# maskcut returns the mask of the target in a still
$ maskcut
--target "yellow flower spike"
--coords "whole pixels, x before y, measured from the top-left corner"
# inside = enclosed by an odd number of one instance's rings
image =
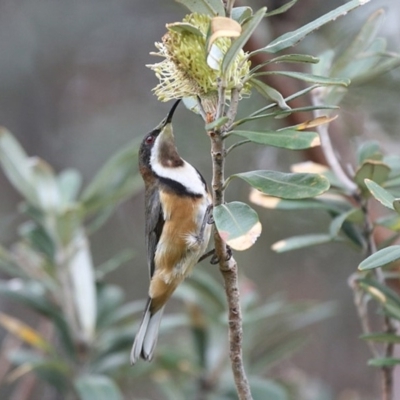
[[[242,87],[242,82],[248,79],[250,68],[250,62],[246,58],[245,52],[241,50],[227,72],[224,77],[221,76],[221,65],[223,57],[231,46],[231,38],[240,35],[241,26],[233,20],[223,17],[212,18],[207,15],[194,13],[186,16],[181,23],[167,24],[168,32],[164,35],[161,42],[154,44],[159,53],[150,53],[165,58],[161,62],[147,66],[154,71],[159,80],[159,84],[153,89],[159,100],[164,101],[185,97],[194,97],[198,96],[202,99],[203,107],[212,110],[217,94],[217,78],[223,78],[228,95],[233,88]],[[211,43],[210,54],[208,54],[206,46],[207,33],[211,25],[211,35],[216,34]],[[247,82],[241,90],[241,95],[249,94],[251,85]],[[229,32],[222,35],[222,31]]]

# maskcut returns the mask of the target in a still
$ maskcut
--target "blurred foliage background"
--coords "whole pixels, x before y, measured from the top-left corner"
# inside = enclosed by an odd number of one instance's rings
[[[110,157],[136,138],[140,138],[163,118],[168,107],[156,101],[151,92],[156,83],[155,75],[144,66],[155,61],[149,53],[165,31],[165,23],[181,20],[186,11],[173,1],[84,0],[64,2],[48,0],[0,0],[0,123],[13,133],[27,153],[44,159],[58,172],[70,167],[80,171],[85,188]],[[296,339],[303,341],[298,329],[323,319],[308,331],[307,342],[295,355],[276,364],[271,359],[265,372],[261,366],[257,370],[281,383],[298,388],[304,400],[340,400],[375,399],[379,388],[376,371],[365,366],[369,356],[366,345],[358,339],[360,329],[347,279],[361,259],[360,255],[339,244],[321,246],[280,255],[271,252],[270,245],[280,239],[297,234],[316,231],[327,224],[328,218],[316,210],[300,214],[258,209],[264,232],[254,247],[236,257],[243,276],[246,307],[249,320],[256,323],[272,316],[270,329],[288,333],[287,347]],[[160,337],[160,356],[155,366],[144,365],[119,377],[128,398],[158,399],[162,396],[177,400],[176,387],[189,392],[194,372],[183,363],[185,352],[193,352],[191,338],[187,330],[171,330],[175,326],[188,326],[187,317],[196,317],[196,299],[201,299],[201,281],[204,273],[214,275],[217,297],[220,280],[214,267],[203,263],[198,274],[178,294],[169,307],[173,315],[163,323],[167,334]],[[367,138],[377,138],[384,147],[399,154],[400,146],[398,141],[400,70],[395,70],[365,85],[351,88],[342,106],[338,128],[337,146],[346,159],[347,149]],[[128,302],[146,297],[148,276],[144,248],[144,209],[142,192],[119,205],[109,220],[90,237],[93,266],[99,266],[125,249],[134,250],[134,257],[106,276],[107,283],[121,287]],[[387,16],[379,34],[386,37],[392,50],[400,49],[400,4],[391,0],[373,0],[368,4],[314,33],[297,47],[296,51],[315,55],[329,48],[339,49],[374,10],[384,6]],[[209,182],[210,175],[209,145],[201,120],[182,108],[176,114],[175,131],[179,152],[201,171]],[[285,31],[294,29],[343,3],[343,1],[299,0],[298,4],[286,14],[271,18],[257,33],[257,39],[264,43]],[[288,171],[290,164],[306,159],[306,154],[250,145],[245,156],[228,160],[227,173],[259,168]],[[23,199],[0,173],[0,243],[7,247],[16,242],[21,224],[27,218],[15,207]],[[1,310],[38,328],[37,315],[2,296]],[[211,301],[205,317],[215,321],[212,335],[223,339],[222,305]],[[248,188],[243,184],[230,185],[228,200],[248,199]],[[177,376],[166,378],[163,360],[172,361],[169,352],[176,355]],[[0,396],[11,396],[19,382],[9,383],[1,374]],[[34,385],[34,399],[56,399],[56,393]],[[282,5],[282,1],[254,1],[245,2],[257,9],[266,4],[270,9]],[[242,111],[255,108],[254,103],[264,101],[255,94],[241,103]],[[271,334],[262,346],[268,354],[279,347]],[[126,350],[130,346],[135,330],[133,322],[126,325]],[[252,333],[249,355],[257,358],[257,333]],[[165,383],[163,394],[152,384],[173,381],[170,393]],[[190,300],[185,312],[180,299]],[[229,390],[225,387],[219,395],[229,397]],[[5,357],[1,357],[0,372],[5,368]],[[1,329],[0,336],[9,341],[6,331]],[[140,305],[132,303],[138,312],[136,319],[140,317]],[[10,342],[3,343],[2,356],[6,351]],[[264,304],[265,311],[255,312]],[[188,346],[182,349],[181,338]]]

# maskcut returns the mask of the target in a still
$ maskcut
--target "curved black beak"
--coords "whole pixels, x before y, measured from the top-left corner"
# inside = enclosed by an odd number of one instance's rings
[[[166,117],[155,127],[153,131],[161,131],[167,124],[171,123],[174,113],[181,99],[178,99],[173,105]]]
[[[171,122],[175,111],[177,107],[181,100],[182,99],[178,99],[173,105],[167,116],[165,120],[165,124],[166,124]]]

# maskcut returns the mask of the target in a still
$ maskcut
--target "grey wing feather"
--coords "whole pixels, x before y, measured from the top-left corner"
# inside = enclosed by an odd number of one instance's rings
[[[159,195],[158,188],[154,187],[147,191],[146,204],[150,206],[146,208],[146,233],[147,255],[148,264],[150,276],[151,278],[153,276],[155,267],[154,261],[155,251],[161,235],[163,226],[165,221],[164,220]]]

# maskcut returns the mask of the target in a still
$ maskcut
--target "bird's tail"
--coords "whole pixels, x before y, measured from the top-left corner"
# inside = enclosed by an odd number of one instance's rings
[[[164,306],[153,314],[151,313],[150,308],[152,300],[150,297],[147,302],[146,306],[140,326],[135,338],[131,352],[131,364],[134,365],[141,356],[144,360],[151,361],[157,341],[159,328],[162,316],[164,310]]]

